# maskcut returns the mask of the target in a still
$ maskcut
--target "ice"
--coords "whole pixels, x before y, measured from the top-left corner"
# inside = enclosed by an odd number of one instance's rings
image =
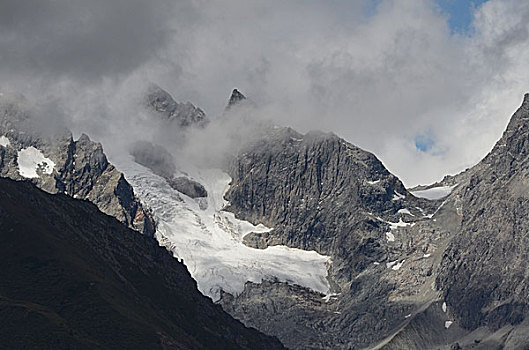
[[[447,330],[453,323],[453,321],[445,321],[445,324],[444,325]]]
[[[411,191],[410,193],[416,197],[420,198],[424,198],[430,200],[436,200],[444,198],[449,195],[452,191],[457,185],[456,183],[455,185],[451,186],[441,186],[428,189],[424,190]]]
[[[443,312],[445,312],[446,314],[447,310],[447,306],[446,302],[443,302],[442,307]]]
[[[18,160],[19,172],[21,176],[28,178],[35,178],[39,177],[37,171],[39,168],[46,174],[52,174],[55,163],[48,158],[44,157],[41,151],[32,146],[18,151]]]
[[[409,209],[404,208],[404,209],[397,210],[399,211],[397,213],[401,214],[405,214],[409,215],[414,216],[409,210]]]
[[[396,271],[400,269],[403,265],[405,261],[406,260],[401,260],[403,261],[399,262],[393,266],[391,268]]]
[[[402,227],[406,227],[408,226],[412,227],[416,224],[414,223],[408,223],[403,221],[402,218],[399,218],[399,222],[395,223],[393,222],[387,221],[379,217],[376,217],[376,219],[382,222],[389,224],[391,230],[395,230]]]
[[[406,198],[405,197],[405,196],[396,191],[394,191],[394,194],[392,200],[395,201],[402,199]]]
[[[394,242],[395,240],[395,236],[390,232],[386,232],[386,234],[385,234],[388,241],[389,242]]]
[[[323,300],[327,303],[332,299],[330,298],[334,299],[338,299],[336,297],[340,294],[338,293],[339,294],[335,293],[330,293],[328,294],[324,297],[321,299]]]
[[[380,182],[380,180],[376,180],[374,181],[367,181],[368,184],[372,185],[376,184]]]
[[[386,263],[386,267],[389,268],[393,267],[398,261],[399,260],[397,260],[390,262]]]
[[[0,146],[6,147],[11,145],[10,141],[7,137],[2,135],[1,137],[0,135]]]
[[[429,253],[426,254],[425,255],[424,253],[423,258],[427,258],[431,256],[431,254]]]
[[[145,205],[152,209],[158,225],[156,235],[160,244],[173,252],[174,256],[183,261],[196,281],[200,291],[215,301],[219,300],[221,290],[237,296],[242,292],[246,282],[260,283],[264,280],[276,280],[299,285],[327,295],[330,289],[327,279],[327,269],[332,260],[327,256],[321,255],[314,251],[308,251],[281,246],[274,246],[263,249],[254,249],[243,244],[243,237],[252,232],[269,232],[271,228],[239,220],[231,213],[222,210],[228,203],[223,196],[229,187],[230,177],[220,170],[186,168],[180,175],[186,174],[202,184],[208,192],[207,207],[201,207],[197,201],[182,194],[171,188],[163,178],[154,174],[148,169],[133,162],[131,158],[117,157],[111,160],[133,186],[136,194]]]
[[[405,316],[405,319],[409,318],[410,316],[411,318],[411,314],[409,314]]]

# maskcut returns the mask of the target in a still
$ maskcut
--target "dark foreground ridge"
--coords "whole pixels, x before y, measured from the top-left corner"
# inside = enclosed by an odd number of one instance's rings
[[[175,259],[152,239],[127,228],[117,220],[100,212],[95,205],[60,194],[53,195],[43,192],[30,183],[0,178],[0,337],[3,348],[96,349],[100,348],[121,349],[281,349],[281,344],[277,340],[245,327],[199,293],[185,266]]]

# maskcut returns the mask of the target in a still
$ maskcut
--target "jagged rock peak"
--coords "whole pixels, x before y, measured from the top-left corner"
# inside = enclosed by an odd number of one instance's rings
[[[525,141],[529,135],[529,94],[525,94],[524,99],[521,105],[511,118],[502,136],[495,145],[491,152],[485,157],[481,163],[498,166],[506,169],[509,168],[514,169],[519,162],[524,163],[529,153],[529,144]]]
[[[208,122],[205,113],[200,108],[196,107],[190,102],[182,103],[176,102],[170,94],[156,84],[151,84],[147,90],[147,105],[162,115],[171,122],[175,122],[182,127],[186,127],[194,125],[198,126],[202,126]]]
[[[240,103],[241,101],[246,100],[246,96],[239,91],[238,89],[234,89],[230,97],[227,108],[229,108],[235,105]]]

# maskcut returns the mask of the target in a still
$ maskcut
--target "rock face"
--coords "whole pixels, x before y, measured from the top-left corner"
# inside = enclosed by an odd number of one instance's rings
[[[396,177],[390,173],[374,155],[350,144],[334,135],[315,132],[302,135],[290,129],[277,127],[249,146],[235,158],[228,168],[232,183],[225,196],[230,203],[229,210],[239,217],[254,223],[262,223],[274,230],[264,233],[246,235],[246,244],[261,248],[280,244],[313,251],[333,257],[328,276],[334,295],[328,297],[280,283],[266,284],[248,284],[244,292],[237,297],[226,296],[220,301],[226,310],[249,325],[279,337],[290,348],[360,348],[372,344],[401,327],[407,314],[424,306],[425,300],[410,297],[420,288],[432,282],[431,259],[423,258],[433,247],[432,238],[438,235],[428,222],[442,202],[414,198]],[[415,275],[403,274],[400,270],[416,269]]]
[[[172,98],[170,94],[156,85],[152,85],[149,89],[147,95],[147,102],[149,106],[162,115],[169,121],[176,124],[181,127],[188,127],[193,125],[202,126],[207,123],[206,115],[201,109],[196,107],[189,102],[183,103],[178,103]]]
[[[227,110],[236,105],[240,103],[245,100],[246,100],[246,98],[239,90],[235,89],[234,88],[231,95],[226,108]]]
[[[63,194],[52,195],[39,190],[32,183],[0,178],[0,299],[0,336],[4,348],[104,349],[283,349],[277,340],[245,327],[199,293],[186,267],[175,259],[151,237],[136,234],[112,217],[102,214],[91,202],[75,200]]]
[[[4,102],[0,106],[0,137],[3,141],[0,145],[0,176],[13,178],[17,180],[28,179],[42,189],[50,193],[62,192],[79,199],[87,199],[97,205],[100,210],[107,214],[115,217],[131,228],[150,236],[154,235],[155,225],[150,213],[144,209],[134,194],[133,190],[124,177],[107,159],[100,144],[92,141],[85,134],[75,141],[68,130],[63,130],[52,135],[43,136],[40,132],[36,132],[28,113],[22,110],[20,106],[15,103]]]
[[[437,282],[438,288],[443,291],[446,300],[463,327],[473,329],[485,326],[493,330],[519,325],[523,327],[528,314],[529,298],[527,276],[529,269],[528,255],[529,225],[529,159],[529,93],[519,110],[514,114],[503,135],[489,154],[478,165],[456,178],[463,181],[454,195],[461,202],[462,210],[461,227],[445,252]],[[514,337],[506,336],[505,343],[508,348],[515,348],[512,344],[525,348],[529,345],[529,337],[525,336],[522,343],[512,343]]]
[[[374,217],[393,218],[398,219],[397,211],[410,201],[416,201],[397,178],[388,172],[375,156],[348,143],[334,135],[315,132],[303,136],[290,129],[283,128],[274,130],[265,138],[249,147],[247,151],[240,154],[232,164],[229,173],[233,179],[232,184],[225,197],[232,204],[228,209],[244,219],[255,223],[260,222],[275,229],[270,233],[247,236],[248,241],[260,246],[282,244],[307,250],[315,250],[325,255],[333,254],[333,276],[341,280],[350,280],[352,275],[364,270],[366,266],[385,257],[384,250],[374,239],[388,226]],[[416,211],[415,204],[411,210]]]
[[[189,179],[186,177],[181,176],[181,177],[172,178],[168,180],[168,184],[174,189],[194,199],[207,197],[207,192],[203,185],[202,185],[196,181]]]
[[[473,168],[422,190],[434,190],[440,186],[452,186],[443,199],[429,200],[416,198],[372,155],[346,143],[333,135],[315,134],[301,135],[283,128],[250,146],[235,159],[228,169],[234,181],[226,195],[236,216],[275,228],[270,232],[246,236],[247,244],[262,248],[276,244],[313,250],[333,256],[328,278],[336,295],[326,297],[281,283],[247,284],[245,291],[237,297],[226,295],[221,301],[225,309],[245,323],[277,336],[288,346],[294,348],[334,348],[352,349],[368,347],[390,349],[416,348],[427,349],[520,349],[529,347],[528,294],[527,276],[529,272],[528,251],[529,183],[529,94],[512,118],[503,136],[485,159]]]
[[[141,141],[136,143],[132,146],[131,153],[135,162],[150,169],[156,174],[164,178],[171,187],[176,190],[194,199],[199,198],[207,197],[207,192],[203,185],[185,176],[174,176],[177,170],[173,156],[162,146],[153,144],[148,142]]]

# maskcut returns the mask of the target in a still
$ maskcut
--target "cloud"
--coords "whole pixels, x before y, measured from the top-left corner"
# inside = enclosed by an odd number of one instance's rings
[[[349,1],[253,1],[231,0],[220,2],[197,0],[168,1],[117,0],[113,1],[20,0],[1,2],[0,10],[0,87],[20,90],[42,104],[49,99],[72,128],[90,132],[94,137],[110,143],[122,138],[158,138],[150,125],[151,120],[138,109],[144,87],[150,80],[167,89],[180,102],[190,101],[202,108],[213,119],[221,115],[231,91],[235,86],[261,106],[255,118],[267,118],[303,131],[318,129],[333,131],[353,143],[372,151],[408,185],[438,180],[445,174],[459,171],[477,162],[493,145],[527,89],[529,71],[525,65],[529,58],[528,25],[529,5],[515,0],[490,0],[475,8],[472,35],[454,34],[448,24],[446,15],[433,0],[415,0]]]
[[[99,0],[84,1],[80,0],[8,0],[0,2],[0,49],[3,69],[48,75],[56,80],[64,77],[90,81],[108,76],[127,75],[159,52],[173,33],[168,26],[173,10],[168,1],[159,1],[155,4],[139,0],[115,0],[111,1]]]

